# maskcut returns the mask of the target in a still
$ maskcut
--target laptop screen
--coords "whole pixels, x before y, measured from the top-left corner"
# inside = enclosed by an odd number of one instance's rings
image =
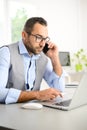
[[[70,66],[71,65],[70,62],[70,53],[68,52],[59,52],[59,56],[61,65],[64,66]]]

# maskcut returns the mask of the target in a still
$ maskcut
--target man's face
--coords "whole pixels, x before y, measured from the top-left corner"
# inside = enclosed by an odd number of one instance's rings
[[[48,33],[47,26],[42,25],[38,23],[37,22],[34,26],[32,31],[30,35],[26,32],[25,33],[25,38],[23,39],[24,41],[24,43],[30,55],[31,54],[32,56],[32,52],[34,54],[38,54],[42,51],[44,47],[48,37]]]

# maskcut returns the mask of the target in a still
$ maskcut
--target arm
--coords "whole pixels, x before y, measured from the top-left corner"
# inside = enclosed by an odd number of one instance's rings
[[[58,53],[59,55],[58,48],[54,43],[50,42],[49,41],[48,47],[49,49],[46,54],[51,60],[53,68],[53,71],[59,76],[61,76],[62,72],[62,68],[60,62],[59,57]]]
[[[45,100],[52,100],[58,96],[61,96],[62,98],[62,93],[61,95],[60,91],[57,90],[52,88],[50,88],[45,90],[39,91],[22,91],[19,97],[18,102],[22,102],[32,100],[36,99],[35,100],[47,101]]]
[[[8,104],[8,103],[12,103],[17,101],[21,91],[19,90],[13,89],[15,88],[9,88],[11,89],[7,88],[6,87],[8,79],[8,75],[10,63],[10,53],[8,47],[3,47],[1,48],[0,49],[0,102]]]
[[[48,47],[50,48],[48,52],[46,54],[49,58],[48,57],[48,62],[45,70],[44,77],[44,78],[49,85],[49,86],[58,89],[56,90],[64,91],[65,85],[65,74],[63,70],[62,71],[62,66],[61,66],[58,54],[58,48],[55,44],[51,43],[50,42]]]

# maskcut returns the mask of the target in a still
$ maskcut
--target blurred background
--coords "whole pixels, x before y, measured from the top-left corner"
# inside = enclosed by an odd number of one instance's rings
[[[59,51],[69,52],[70,54],[70,58],[73,58],[73,54],[78,52],[78,50],[82,49],[86,51],[87,51],[87,0],[44,0],[0,0],[0,46],[7,44],[13,43],[21,39],[21,32],[24,24],[26,20],[27,19],[34,16],[39,16],[43,17],[47,20],[48,24],[49,36],[51,39],[51,41],[55,42],[59,47]]]

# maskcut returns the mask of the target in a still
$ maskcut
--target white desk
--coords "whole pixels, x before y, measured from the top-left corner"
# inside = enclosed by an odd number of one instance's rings
[[[31,110],[21,109],[21,105],[23,104],[19,103],[21,104],[14,104],[6,105],[0,104],[0,126],[3,126],[11,128],[18,130],[87,130],[87,105],[70,111],[63,111],[51,108],[45,107],[44,107],[40,110]],[[71,89],[70,87],[69,89]]]
[[[65,78],[66,85],[68,83],[72,83],[70,84],[77,82],[79,83],[80,82],[82,77],[84,73],[85,72],[74,72],[70,71],[72,72],[67,72]]]

